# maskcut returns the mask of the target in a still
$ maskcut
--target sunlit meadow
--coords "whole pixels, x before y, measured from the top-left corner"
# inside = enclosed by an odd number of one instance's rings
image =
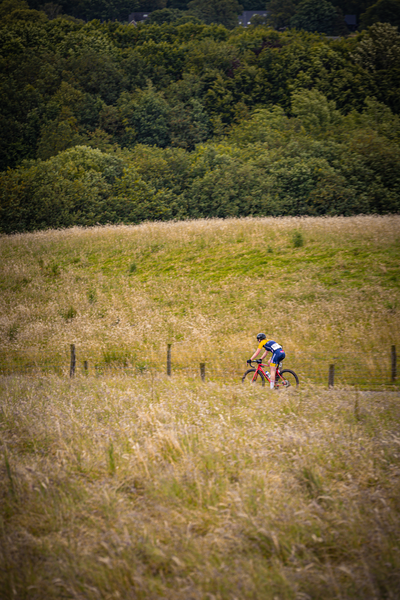
[[[288,366],[296,367],[304,378],[315,380],[334,362],[348,375],[342,381],[369,383],[373,380],[388,381],[390,372],[390,347],[400,341],[399,302],[400,216],[372,217],[298,218],[193,221],[174,223],[149,223],[138,226],[102,227],[87,229],[74,229],[1,237],[1,279],[0,362],[9,364],[10,360],[23,364],[58,364],[68,368],[70,343],[75,344],[79,369],[86,360],[91,370],[97,365],[129,365],[140,370],[160,360],[165,371],[166,344],[171,343],[174,369],[185,368],[197,373],[199,361],[206,361],[208,374],[238,376],[255,346],[255,335],[261,330],[284,345]]]
[[[400,392],[390,380],[390,346],[399,347],[399,291],[400,217],[378,217],[220,220],[77,229],[0,237],[1,258],[0,497],[0,599],[124,599],[218,600],[397,599],[400,586]],[[239,382],[260,330],[284,345],[287,365],[300,373],[300,388],[280,391],[244,386]],[[68,377],[70,344],[76,344],[77,362],[75,378]],[[327,390],[327,367],[337,365],[335,388]],[[172,378],[165,375],[167,343],[172,345]],[[206,382],[200,381],[199,362],[206,362]]]

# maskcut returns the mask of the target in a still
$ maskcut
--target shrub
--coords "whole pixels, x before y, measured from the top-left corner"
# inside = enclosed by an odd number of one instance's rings
[[[71,320],[77,315],[77,312],[73,306],[70,306],[69,308],[62,312],[62,315],[63,317],[66,321]]]
[[[302,233],[298,231],[295,231],[292,236],[292,240],[294,248],[302,247],[304,244],[304,239]]]

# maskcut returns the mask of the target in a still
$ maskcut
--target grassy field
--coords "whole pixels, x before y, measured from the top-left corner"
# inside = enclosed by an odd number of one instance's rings
[[[399,435],[400,399],[399,392],[365,392],[308,388],[280,391],[245,388],[238,383],[198,382],[180,378],[153,378],[149,374],[139,377],[78,378],[73,381],[55,376],[29,377],[4,377],[1,381],[1,461],[0,596],[9,599],[180,599],[184,600],[245,599],[275,600],[298,599],[397,599],[400,586],[400,439]]]
[[[91,369],[96,365],[129,365],[140,371],[160,360],[165,371],[166,345],[171,342],[174,368],[198,373],[198,363],[206,361],[208,375],[238,376],[255,347],[255,335],[261,330],[284,345],[288,365],[298,369],[303,379],[318,381],[321,374],[326,382],[327,364],[337,363],[339,380],[353,384],[390,381],[390,346],[400,341],[399,303],[400,275],[400,216],[385,217],[248,219],[145,224],[135,227],[112,227],[55,231],[0,237],[1,262],[0,267],[0,364],[57,364],[68,368],[70,343],[76,344],[79,369],[86,359]]]
[[[400,391],[390,383],[390,346],[400,347],[399,301],[400,217],[217,220],[68,230],[0,237],[0,599],[148,600],[242,600],[397,599],[400,586]],[[245,387],[239,382],[260,330],[284,345],[287,365],[300,373],[301,387],[282,391]],[[70,343],[75,344],[78,358],[76,378],[68,378]],[[327,390],[327,366],[337,364],[337,387]],[[165,376],[166,344],[172,344],[173,378]],[[199,362],[206,362],[206,383],[199,381]]]

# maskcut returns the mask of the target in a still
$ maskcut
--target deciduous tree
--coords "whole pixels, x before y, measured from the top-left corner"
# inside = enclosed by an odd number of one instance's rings
[[[306,31],[313,32],[332,34],[334,29],[335,22],[337,14],[332,4],[326,0],[303,0],[298,6],[295,15],[291,18],[290,23],[291,27],[295,27]]]
[[[291,18],[295,15],[296,11],[295,3],[291,0],[271,0],[267,5],[268,14],[267,21],[268,24],[278,30],[284,28],[289,27]]]
[[[360,25],[362,29],[364,29],[378,22],[391,24],[393,26],[400,26],[400,0],[378,0],[378,2],[369,7],[363,15],[362,13]]]
[[[238,15],[242,12],[243,8],[237,0],[193,0],[187,5],[190,11],[201,19],[207,24],[215,23],[223,25],[228,28],[233,28],[238,26]]]
[[[169,123],[170,109],[168,104],[162,94],[158,93],[150,83],[144,90],[138,90],[131,95],[123,93],[119,101],[119,108],[126,134],[125,145],[131,145],[135,142],[138,143],[163,147],[167,146],[170,140]]]

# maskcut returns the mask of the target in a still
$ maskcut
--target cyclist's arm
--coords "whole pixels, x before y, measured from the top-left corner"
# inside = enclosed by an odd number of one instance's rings
[[[253,355],[250,360],[254,360],[258,355],[262,349],[263,348],[258,348]],[[267,350],[265,350],[263,356],[262,354],[261,360],[263,360],[267,355],[269,351]],[[268,362],[269,365],[270,361],[270,359]]]

